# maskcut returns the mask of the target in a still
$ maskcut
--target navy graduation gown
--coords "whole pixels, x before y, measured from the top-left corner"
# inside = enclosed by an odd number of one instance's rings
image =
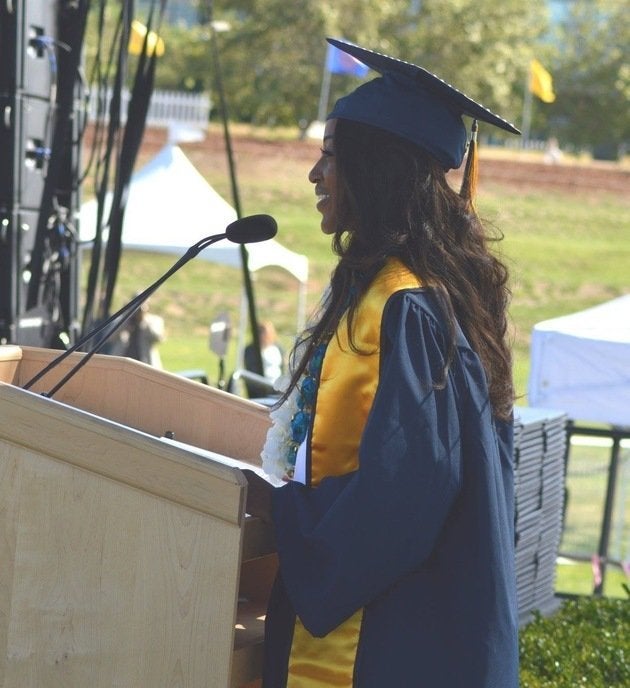
[[[273,492],[273,514],[280,568],[269,605],[266,628],[264,688],[285,688],[295,613],[313,636],[324,636],[357,611],[364,611],[354,669],[354,685],[358,688],[513,688],[518,686],[517,611],[514,572],[512,425],[492,418],[483,367],[460,330],[456,334],[456,350],[443,386],[426,382],[442,380],[449,331],[431,290],[400,291],[389,298],[382,320],[379,384],[361,441],[358,470],[344,476],[327,478],[315,489],[291,482]]]

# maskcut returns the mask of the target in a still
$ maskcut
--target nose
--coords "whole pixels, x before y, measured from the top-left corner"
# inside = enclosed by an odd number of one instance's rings
[[[309,181],[314,184],[321,180],[321,171],[320,166],[321,160],[318,160],[309,172],[308,177]]]

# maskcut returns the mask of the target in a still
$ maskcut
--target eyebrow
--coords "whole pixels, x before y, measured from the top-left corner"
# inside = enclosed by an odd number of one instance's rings
[[[324,142],[328,140],[332,140],[334,137],[331,135],[326,135],[328,136],[324,136],[323,139]]]

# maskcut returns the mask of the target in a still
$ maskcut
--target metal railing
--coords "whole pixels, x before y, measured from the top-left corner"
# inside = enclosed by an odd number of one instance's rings
[[[156,90],[152,94],[146,121],[147,126],[167,126],[173,122],[182,123],[205,128],[207,126],[212,105],[210,97],[204,93],[194,93]],[[104,113],[105,120],[107,120],[112,94],[111,89],[103,93],[93,88],[89,98],[87,111],[88,121],[93,122],[99,117],[99,113]],[[124,89],[121,98],[122,122],[126,122],[127,112],[131,95],[128,89]]]

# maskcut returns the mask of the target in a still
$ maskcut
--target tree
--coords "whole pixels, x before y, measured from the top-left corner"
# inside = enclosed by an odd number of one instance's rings
[[[216,15],[222,6],[230,7],[235,17],[234,30],[222,38],[226,79],[234,116],[256,122],[275,121],[285,123],[315,117],[326,47],[324,41],[326,35],[340,36],[358,43],[423,65],[507,117],[517,121],[521,118],[525,76],[536,42],[548,30],[546,0],[523,3],[518,0],[453,0],[447,4],[439,0],[424,0],[415,3],[408,0],[325,0],[315,3],[304,0],[242,0],[238,2],[217,3]],[[335,75],[332,91],[333,98],[350,89],[357,81]]]
[[[284,0],[258,0],[254,2],[227,3],[233,8],[229,21],[233,29],[218,36],[223,75],[229,102],[230,116],[238,120],[262,124],[296,124],[301,118],[311,118],[309,109],[317,91],[321,67],[313,62],[312,55],[317,54],[323,28],[319,4],[302,0],[289,3]],[[214,18],[224,17],[216,8]]]
[[[534,46],[547,29],[547,1],[487,0],[360,0],[217,0],[212,7],[213,19],[229,21],[231,30],[218,36],[220,60],[231,118],[255,123],[290,124],[313,119],[317,113],[326,50],[325,35],[342,37],[373,49],[421,64],[507,118],[520,122],[526,71],[532,56],[541,57]],[[156,88],[214,90],[214,69],[208,37],[209,4],[198,0],[192,4],[201,23],[188,27],[164,25],[161,32],[166,42],[166,53],[158,65]],[[357,84],[356,78],[334,75],[332,80],[331,101]]]
[[[212,73],[211,56],[208,27],[201,25],[188,26],[164,24],[159,31],[165,43],[165,53],[158,63],[156,71],[156,89],[170,90],[193,91],[197,92],[210,91],[212,86]]]
[[[400,36],[401,48],[408,59],[424,66],[486,106],[519,125],[522,119],[524,86],[531,58],[537,53],[536,46],[548,28],[547,3],[543,0],[533,0],[525,3],[518,0],[456,0],[446,3],[436,0],[423,0],[413,23],[404,28]]]
[[[316,116],[326,50],[325,35],[333,35],[368,44],[375,42],[382,21],[394,15],[409,3],[399,0],[346,0],[314,2],[307,0],[243,0],[235,2],[218,3],[215,15],[219,15],[221,5],[229,6],[235,19],[232,31],[221,37],[226,86],[229,93],[232,115],[245,120],[260,123],[295,124],[301,120],[310,121]],[[344,85],[348,91],[349,81],[341,76],[334,85]]]
[[[630,99],[630,66],[627,56],[627,50],[630,43],[630,25],[627,3],[622,0],[574,0],[558,30],[558,45],[561,46],[553,69],[557,97],[550,109],[561,141],[593,150],[597,157],[617,157],[621,146],[630,142],[630,119],[627,112]]]

